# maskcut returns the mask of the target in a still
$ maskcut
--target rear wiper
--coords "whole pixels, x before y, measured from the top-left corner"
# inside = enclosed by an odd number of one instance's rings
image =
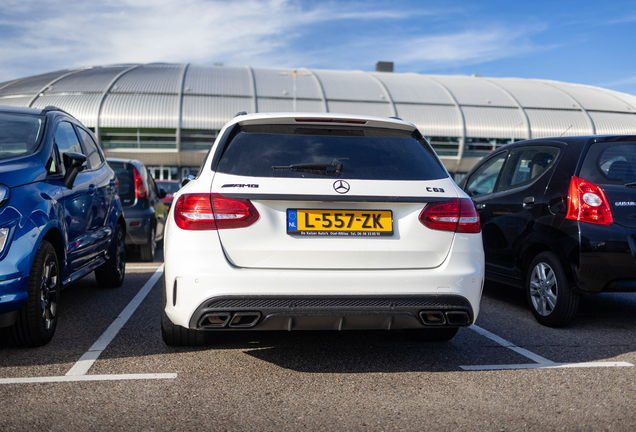
[[[329,163],[319,163],[297,164],[286,166],[272,166],[272,170],[288,170],[292,171],[312,173],[316,174],[332,176],[339,176],[343,169],[343,164],[334,162]],[[331,167],[334,170],[330,170]]]

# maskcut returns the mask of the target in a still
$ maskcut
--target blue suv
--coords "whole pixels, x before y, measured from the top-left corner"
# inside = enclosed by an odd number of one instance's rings
[[[115,173],[108,165],[92,134],[77,120],[67,113],[55,107],[40,109],[0,106],[0,324],[18,346],[39,346],[50,342],[56,327],[61,289],[94,271],[97,282],[101,287],[119,287],[123,283],[125,272],[125,226]]]

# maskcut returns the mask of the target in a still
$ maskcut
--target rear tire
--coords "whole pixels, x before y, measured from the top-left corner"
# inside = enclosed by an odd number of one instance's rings
[[[15,324],[9,329],[11,337],[16,345],[26,347],[32,347],[45,345],[51,340],[54,334],[58,320],[59,300],[61,285],[61,272],[54,247],[48,241],[43,240],[36,253],[29,277],[27,288],[28,297],[26,302],[19,311]]]
[[[151,229],[147,244],[145,244],[140,246],[140,258],[142,262],[150,262],[154,261],[156,248],[157,248],[156,235],[156,228],[153,226]]]
[[[525,285],[528,302],[533,314],[538,322],[548,327],[562,327],[568,324],[574,317],[578,309],[580,296],[572,290],[560,262],[555,254],[551,252],[543,252],[536,256],[531,263],[526,278]]]
[[[459,328],[455,327],[441,327],[439,328],[408,329],[404,330],[407,337],[411,340],[421,342],[442,342],[451,340],[458,332]]]
[[[206,332],[189,329],[173,324],[165,312],[166,304],[167,304],[166,297],[165,286],[162,290],[161,325],[162,338],[165,344],[172,347],[185,346],[198,346],[205,345],[207,340],[206,336]]]
[[[109,259],[103,264],[95,270],[95,275],[98,286],[105,288],[115,288],[120,287],[123,283],[125,275],[126,256],[125,241],[125,234],[122,226],[118,223],[116,226],[114,235],[109,250]]]

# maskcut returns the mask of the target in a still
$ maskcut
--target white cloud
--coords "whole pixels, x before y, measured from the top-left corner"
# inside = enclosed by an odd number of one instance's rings
[[[407,65],[432,63],[479,62],[515,55],[520,52],[535,49],[523,41],[524,32],[505,28],[494,30],[474,30],[442,35],[406,35],[380,38],[362,34],[340,41],[337,47],[322,48],[315,40],[303,41],[309,27],[335,23],[343,27],[367,21],[387,22],[450,14],[452,10],[436,11],[427,9],[411,10],[376,7],[368,3],[319,2],[312,6],[297,0],[106,0],[102,2],[68,1],[62,5],[30,0],[2,0],[0,11],[0,36],[5,41],[0,47],[0,80],[73,67],[121,63],[186,62],[209,64],[220,61],[226,64],[261,66],[302,66],[338,68],[359,68],[360,61],[370,65],[379,59],[392,60]]]

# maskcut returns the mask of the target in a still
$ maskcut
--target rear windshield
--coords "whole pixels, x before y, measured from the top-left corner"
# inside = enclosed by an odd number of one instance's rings
[[[6,159],[33,153],[37,147],[42,134],[44,122],[44,118],[31,115],[0,113],[0,159]]]
[[[119,195],[124,205],[132,203],[136,199],[135,188],[134,165],[126,162],[120,162],[108,161],[109,166],[115,171],[119,184]]]
[[[579,176],[596,184],[607,184],[622,185],[636,182],[636,142],[618,142],[614,143],[598,143],[592,144],[584,160]]]
[[[322,178],[327,174],[344,179],[419,180],[433,180],[447,177],[446,172],[438,161],[430,145],[417,133],[391,129],[301,126],[293,125],[253,125],[238,127],[233,133],[217,168],[218,172],[237,175],[261,177]],[[340,173],[334,175],[332,167],[329,174],[298,170],[284,169],[290,166],[308,164],[343,165]]]

